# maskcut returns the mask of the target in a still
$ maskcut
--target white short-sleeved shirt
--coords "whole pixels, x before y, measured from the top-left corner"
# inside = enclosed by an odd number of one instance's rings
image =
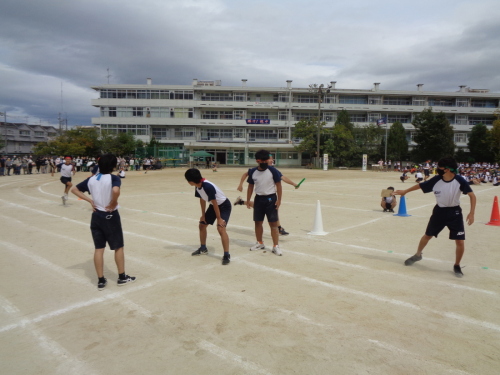
[[[470,185],[465,180],[463,177],[457,175],[450,181],[443,180],[442,176],[438,175],[425,182],[420,183],[420,187],[424,193],[434,192],[438,207],[454,207],[460,205],[460,195],[472,192]]]
[[[256,167],[249,169],[247,182],[250,184],[254,184],[254,188],[255,194],[260,195],[269,195],[277,193],[276,183],[281,182],[281,178],[282,174],[275,167],[270,166],[265,170],[261,171]]]
[[[116,186],[121,187],[121,181],[119,177],[115,175],[111,174],[98,174],[88,178],[82,182],[76,185],[77,189],[83,192],[89,191],[91,195],[97,210],[102,211],[106,211],[106,207],[108,206],[111,201],[112,197],[112,189]],[[120,207],[117,205],[116,210]]]
[[[214,198],[217,202],[217,205],[220,205],[225,202],[227,198],[224,194],[216,185],[205,179],[202,179],[202,186],[195,189],[195,196],[204,200],[210,203]]]

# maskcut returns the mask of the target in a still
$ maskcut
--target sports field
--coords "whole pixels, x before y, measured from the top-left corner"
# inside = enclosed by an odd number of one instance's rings
[[[283,257],[272,255],[269,228],[266,223],[264,237],[267,251],[248,251],[255,242],[252,214],[245,206],[234,206],[229,225],[231,264],[221,266],[222,248],[216,228],[209,227],[208,256],[191,257],[191,252],[198,248],[199,201],[184,178],[184,168],[147,172],[128,172],[121,189],[120,209],[125,235],[126,272],[138,278],[135,283],[118,287],[112,250],[105,253],[105,274],[109,283],[103,292],[97,290],[90,230],[90,205],[71,194],[66,207],[61,200],[63,189],[58,176],[42,175],[0,177],[0,307],[0,374],[104,374],[499,374],[500,364],[500,227],[485,225],[490,219],[494,196],[500,194],[500,186],[472,186],[478,199],[474,225],[466,228],[466,251],[461,265],[465,276],[459,280],[452,272],[455,248],[446,229],[424,249],[424,259],[409,268],[402,262],[414,253],[435,203],[434,195],[412,192],[405,199],[410,218],[381,212],[379,191],[391,185],[398,189],[411,186],[412,182],[400,183],[399,173],[279,169],[294,182],[307,178],[298,191],[285,184],[280,219],[289,236],[280,236]],[[202,170],[204,177],[218,185],[232,201],[240,194],[236,189],[245,168],[220,168],[218,172]],[[325,236],[310,236],[319,199]],[[469,197],[461,198],[465,217],[469,211]],[[72,181],[81,182],[88,173],[77,173]]]

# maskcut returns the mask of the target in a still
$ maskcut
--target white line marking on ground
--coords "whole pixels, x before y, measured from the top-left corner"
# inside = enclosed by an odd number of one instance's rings
[[[202,339],[198,344],[200,348],[201,348],[209,352],[226,361],[237,365],[244,370],[252,374],[256,374],[271,375],[271,373],[256,364],[245,359],[244,358],[229,351]]]
[[[402,277],[400,273],[393,272],[385,270],[378,270],[363,266],[351,263],[344,262],[309,254],[294,251],[286,250],[287,253],[299,255],[309,258],[314,258],[323,262],[327,262],[337,264],[341,266],[346,267],[360,269],[365,271],[369,271],[386,274],[398,277]],[[496,292],[483,289],[474,288],[469,286],[451,283],[438,280],[429,280],[427,281],[433,284],[439,284],[448,287],[467,290],[477,292],[498,296]],[[405,275],[405,278],[409,279],[413,279],[417,282],[425,282],[428,280],[418,277],[414,277],[409,275]]]
[[[390,344],[378,341],[379,340],[368,339],[367,341],[380,347],[393,353],[402,354],[409,357],[409,360],[414,359],[412,360],[417,360],[421,361],[422,357],[412,352],[402,349]],[[443,368],[444,371],[454,373],[452,374],[471,375],[470,373],[453,368],[453,369],[447,368],[449,367],[437,362],[431,361],[431,362],[439,367]],[[426,356],[425,360],[427,361],[429,360]]]
[[[118,298],[126,294],[134,292],[151,287],[165,281],[170,281],[178,278],[180,276],[178,275],[168,277],[154,280],[148,283],[137,285],[132,285],[122,291],[106,294],[101,297],[99,297],[84,301],[75,303],[63,308],[59,309],[43,314],[41,314],[32,319],[23,319],[16,323],[7,325],[0,328],[0,333],[12,330],[18,328],[23,328],[27,325],[33,323],[38,323],[47,319],[59,316],[75,310]]]
[[[29,324],[28,332],[33,335],[38,342],[39,347],[50,353],[61,365],[57,367],[57,373],[65,375],[70,374],[80,375],[81,374],[98,374],[95,370],[91,369],[87,363],[71,355],[71,354],[55,341],[43,334],[40,329],[39,329],[32,324]],[[3,308],[11,315],[19,315],[20,312],[18,308],[2,296],[0,296],[0,302]]]
[[[361,291],[333,284],[319,280],[282,270],[254,263],[244,259],[241,259],[241,261],[255,268],[275,273],[307,282],[324,286],[328,288],[346,293],[368,298],[380,302],[389,303],[394,305],[408,308],[413,310],[433,313],[443,317],[454,319],[466,323],[479,326],[486,329],[500,332],[500,326],[493,323],[473,319],[459,314],[447,312],[443,312],[427,308],[423,308],[417,305],[403,301],[397,300],[392,298],[388,298],[371,293]]]

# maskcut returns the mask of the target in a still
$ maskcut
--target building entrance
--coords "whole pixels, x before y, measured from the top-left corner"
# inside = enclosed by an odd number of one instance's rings
[[[227,161],[226,155],[226,151],[217,151],[215,152],[216,156],[215,158],[219,165],[220,164],[226,164],[226,159]]]

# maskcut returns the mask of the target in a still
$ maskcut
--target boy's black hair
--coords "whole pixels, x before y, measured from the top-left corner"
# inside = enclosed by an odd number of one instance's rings
[[[267,160],[270,158],[270,152],[266,150],[262,149],[255,153],[255,159],[258,160],[266,161]]]
[[[450,157],[443,157],[445,158],[441,158],[438,162],[438,167],[445,168],[449,169],[451,172],[456,173],[457,173],[458,166],[457,163],[454,158]]]
[[[99,172],[99,173],[104,174],[108,174],[112,173],[114,169],[117,165],[117,159],[115,155],[110,153],[102,155],[98,160]]]
[[[198,169],[194,168],[190,168],[192,169],[188,169],[185,173],[185,177],[188,182],[192,182],[196,184],[200,183],[202,179],[201,173]]]
[[[391,186],[386,189],[388,190],[393,190],[394,191],[395,190],[393,186],[392,188]]]

